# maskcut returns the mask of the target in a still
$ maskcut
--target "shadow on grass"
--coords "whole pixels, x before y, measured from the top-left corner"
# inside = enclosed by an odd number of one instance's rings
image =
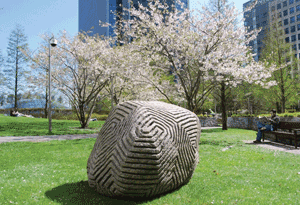
[[[58,203],[65,204],[81,205],[83,204],[112,205],[118,204],[127,205],[134,205],[143,203],[155,199],[155,198],[144,199],[140,198],[127,198],[121,199],[123,198],[114,199],[104,196],[101,195],[88,185],[88,181],[79,181],[81,182],[63,184],[63,185],[56,187],[51,190],[50,190],[45,193],[45,196],[49,198],[49,199]]]

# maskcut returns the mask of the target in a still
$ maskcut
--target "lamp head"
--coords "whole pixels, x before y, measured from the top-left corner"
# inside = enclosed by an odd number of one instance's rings
[[[50,44],[53,48],[54,47],[57,45],[57,40],[55,38],[51,38],[50,40]]]

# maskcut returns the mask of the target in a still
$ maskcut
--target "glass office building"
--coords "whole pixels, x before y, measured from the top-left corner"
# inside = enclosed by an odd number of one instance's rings
[[[79,32],[84,31],[86,32],[91,31],[88,35],[95,35],[95,34],[107,36],[112,36],[114,32],[113,28],[109,27],[101,27],[99,24],[99,20],[105,23],[110,23],[111,25],[115,25],[117,19],[114,12],[121,13],[123,12],[123,8],[130,8],[130,0],[79,0]],[[138,2],[144,6],[148,6],[148,0],[132,0],[134,8],[138,8]],[[176,8],[180,8],[179,3],[178,5],[179,0],[160,0],[166,3],[170,6],[173,4]],[[189,6],[189,0],[181,0],[184,4],[187,9]],[[130,16],[128,15],[123,18],[130,18]]]
[[[256,53],[255,60],[258,61],[258,60],[261,55],[261,50],[263,46],[262,42],[264,38],[265,32],[269,24],[269,1],[263,0],[259,0],[255,7],[251,10],[247,12],[244,13],[244,19],[245,17],[244,25],[249,28],[248,29],[250,32],[251,30],[260,28],[263,29],[259,33],[256,39],[250,42],[250,45],[253,49],[254,53]],[[244,10],[254,2],[253,0],[246,2],[243,6]]]
[[[295,57],[300,58],[300,0],[258,0],[257,5],[252,9],[244,13],[245,22],[244,23],[250,31],[254,29],[260,28],[262,29],[255,40],[250,43],[254,51],[257,55],[256,60],[258,60],[261,55],[261,51],[263,47],[263,39],[267,29],[269,25],[276,24],[282,28],[282,36],[286,43],[291,43],[291,49],[294,51]],[[250,0],[243,5],[245,11],[248,6],[254,2],[254,0]]]

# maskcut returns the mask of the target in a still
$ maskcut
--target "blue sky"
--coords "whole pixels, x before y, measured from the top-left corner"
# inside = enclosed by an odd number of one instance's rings
[[[20,24],[24,29],[25,34],[28,38],[29,49],[33,50],[37,49],[41,40],[40,35],[46,32],[57,34],[62,30],[66,30],[72,36],[78,32],[78,0],[8,0],[0,2],[0,49],[5,57],[7,48],[9,35],[16,26],[16,24]],[[190,0],[190,9],[196,9],[200,5],[208,2],[208,0]],[[242,4],[249,0],[229,0],[230,2],[234,2],[236,7],[242,12]],[[197,4],[198,1],[201,4]]]

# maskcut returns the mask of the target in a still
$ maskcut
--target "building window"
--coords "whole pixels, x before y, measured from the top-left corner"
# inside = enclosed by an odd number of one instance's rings
[[[297,12],[300,11],[300,5],[298,5],[297,4],[296,9]]]
[[[284,25],[288,25],[288,19],[285,19],[284,21]]]
[[[263,18],[267,17],[267,12],[264,12],[263,14]]]
[[[297,16],[297,21],[300,21],[300,14],[298,15]]]
[[[296,2],[299,2],[300,0],[296,0]]]
[[[260,23],[256,24],[256,28],[260,28],[260,24],[258,24]]]
[[[285,34],[289,34],[289,28],[285,28]]]
[[[295,21],[295,16],[294,16],[290,18],[290,23],[294,23]]]
[[[300,40],[300,34],[298,34],[298,40]]]
[[[291,38],[291,42],[295,42],[296,40],[296,35],[292,35]]]
[[[297,54],[295,54],[295,58],[297,58]],[[296,49],[295,48],[295,50],[296,50]]]
[[[288,14],[288,10],[284,10],[283,13],[284,16],[287,16]]]
[[[264,20],[261,24],[261,26],[266,26],[267,22],[265,21]]]
[[[281,18],[282,16],[281,12],[280,11],[277,15],[277,18]]]
[[[281,3],[278,3],[277,6],[277,10],[281,9]]]
[[[290,14],[294,13],[295,12],[295,8],[293,7],[291,7],[290,10]]]
[[[295,26],[292,26],[291,29],[291,33],[295,32]]]
[[[289,37],[286,37],[285,40],[286,43],[289,43]]]
[[[298,45],[298,50],[300,50],[300,42]]]
[[[287,5],[287,1],[284,1],[283,3],[283,7],[286,7]]]
[[[297,25],[297,29],[299,32],[300,28],[300,24]]]
[[[290,5],[294,3],[294,0],[289,0],[289,3]]]
[[[297,45],[295,43],[292,47],[293,50],[297,50]]]

